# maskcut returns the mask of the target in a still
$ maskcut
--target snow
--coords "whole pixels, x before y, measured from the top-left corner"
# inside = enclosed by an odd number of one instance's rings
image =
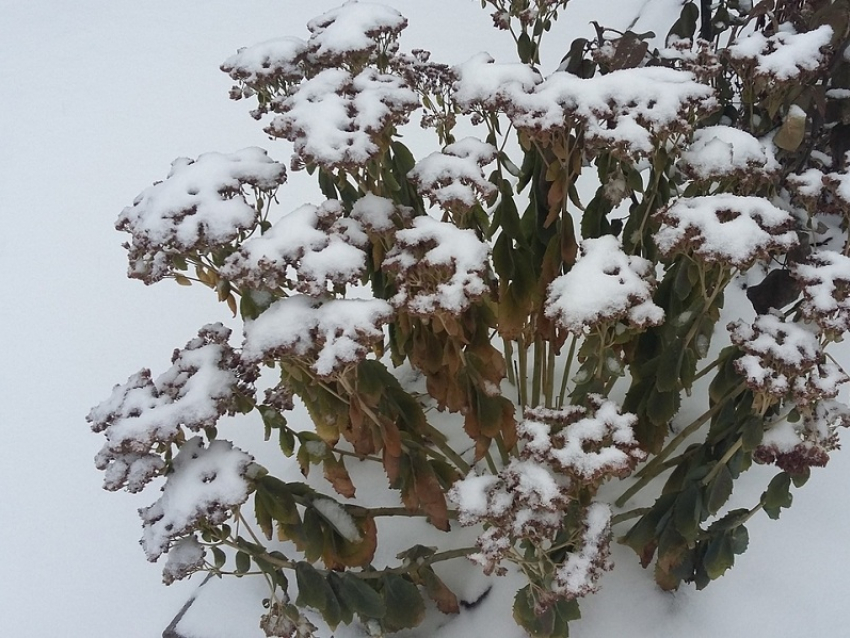
[[[686,171],[695,178],[702,180],[718,179],[735,173],[747,175],[757,174],[768,178],[778,170],[779,166],[771,149],[749,133],[727,126],[718,125],[703,128],[695,131],[691,146],[681,154],[681,161]]]
[[[406,121],[408,113],[419,104],[415,94],[405,86],[400,78],[368,69],[355,76],[343,69],[325,69],[299,85],[297,91],[280,102],[276,110],[282,114],[275,117],[267,129],[270,134],[287,139],[294,143],[296,152],[305,162],[330,168],[363,164],[378,153],[379,148],[373,138],[389,125]]]
[[[823,25],[811,31],[803,33],[795,33],[792,26],[787,23],[780,26],[780,30],[769,38],[758,32],[749,33],[728,48],[731,59],[752,64],[756,74],[772,77],[780,81],[792,81],[806,71],[812,71],[818,68],[824,61],[822,50],[829,45],[833,34],[832,28],[828,25]]]
[[[262,192],[271,193],[287,179],[284,166],[271,160],[264,149],[253,147],[232,153],[204,153],[195,160],[183,157],[175,160],[166,180],[147,188],[135,198],[133,205],[125,208],[116,222],[116,228],[131,234],[129,274],[151,284],[169,274],[173,267],[171,258],[174,254],[227,244],[238,236],[239,232],[251,228],[257,220],[257,206],[246,199],[245,186],[252,186]]]
[[[383,4],[350,0],[344,4],[309,21],[306,26],[312,34],[309,41],[311,53],[319,60],[332,63],[353,54],[373,53],[378,47],[379,36],[396,35],[407,26],[407,20],[396,10]]]
[[[118,632],[129,638],[158,636],[200,582],[198,577],[163,588],[161,565],[148,565],[136,542],[140,525],[135,509],[151,499],[103,492],[90,459],[104,441],[81,426],[81,416],[131,371],[162,360],[200,326],[215,320],[229,321],[229,314],[204,287],[181,288],[167,283],[148,288],[125,280],[126,254],[111,226],[116,216],[145,185],[163,178],[169,161],[176,156],[197,157],[211,149],[233,150],[250,145],[269,145],[273,157],[285,157],[286,145],[271,143],[239,105],[225,100],[230,81],[215,66],[246,43],[266,41],[339,4],[339,0],[281,5],[266,2],[81,0],[74,3],[0,3],[0,24],[12,25],[0,40],[0,87],[7,125],[0,130],[4,232],[0,241],[0,261],[7,275],[0,283],[0,339],[7,364],[0,372],[0,422],[5,427],[0,472],[8,523],[0,554],[7,576],[0,584],[4,608],[0,629],[8,636],[108,636]],[[842,636],[847,627],[841,600],[850,554],[845,538],[850,520],[841,488],[850,474],[848,455],[836,452],[826,471],[816,472],[778,524],[759,516],[749,524],[754,543],[731,573],[705,591],[658,592],[629,549],[612,547],[618,571],[603,575],[599,593],[582,601],[583,620],[571,624],[571,636],[586,638],[626,634],[642,638],[661,634],[702,638],[746,632],[752,637],[794,635]],[[489,18],[477,3],[440,0],[423,12],[421,1],[401,0],[392,3],[413,20],[404,35],[405,46],[434,46],[435,58],[457,63],[484,47],[507,60],[514,44],[508,35],[488,30]],[[179,629],[192,638],[263,636],[257,623],[268,588],[262,580],[249,578],[214,580]],[[408,637],[464,638],[479,634],[521,638],[508,613],[519,578],[509,573],[477,608],[449,618],[440,615]],[[541,70],[555,68],[567,42],[599,14],[595,0],[571,0],[567,24],[542,54]],[[680,0],[651,0],[645,3],[613,2],[605,17],[625,28],[639,12],[667,16],[681,8]],[[304,175],[292,175],[282,202],[285,211],[318,196]],[[257,437],[245,450],[278,459],[274,443],[264,448],[255,428],[238,428],[240,437]],[[487,587],[461,562],[451,588]],[[756,468],[753,482],[766,484],[776,468]],[[800,538],[817,539],[802,552],[787,551]],[[49,582],[54,595],[48,605],[36,594]],[[340,627],[336,638],[352,638],[360,630]],[[741,489],[754,503],[761,488]],[[387,531],[390,538],[422,530]],[[642,19],[635,29],[656,28]],[[57,523],[73,531],[57,535]],[[839,360],[847,362],[846,350],[837,350]]]
[[[447,146],[441,152],[435,152],[420,160],[407,176],[417,187],[419,193],[446,209],[458,208],[462,210],[471,208],[480,200],[485,200],[495,194],[497,188],[485,178],[482,168],[494,161],[497,155],[497,149],[473,137],[468,137]]]
[[[500,64],[487,54],[478,54],[456,69],[459,78],[454,88],[455,98],[461,107],[470,112],[481,107],[497,109],[506,113],[515,127],[537,134],[581,122],[585,127],[586,140],[591,146],[612,147],[627,155],[651,153],[655,142],[675,132],[688,132],[691,126],[682,117],[681,112],[709,112],[716,106],[712,88],[696,81],[691,73],[662,67],[649,67],[616,71],[588,79],[579,78],[566,72],[556,72],[544,79],[530,67],[516,63]]]
[[[387,255],[382,267],[398,274],[398,292],[391,301],[395,307],[405,306],[412,314],[427,316],[438,310],[443,310],[451,314],[459,314],[468,308],[470,304],[488,289],[483,277],[488,268],[489,246],[478,239],[472,230],[460,229],[453,224],[438,221],[425,215],[413,219],[413,227],[398,231],[395,236],[396,244]],[[417,282],[416,272],[438,266],[438,272],[446,272],[444,279],[432,287],[420,287]]]
[[[235,447],[228,441],[213,439],[205,449],[202,438],[198,435],[185,442],[173,461],[173,472],[169,474],[162,491],[162,496],[150,506],[139,510],[143,523],[143,535],[141,543],[149,560],[154,561],[164,552],[168,551],[169,542],[190,530],[201,520],[206,520],[213,524],[219,524],[231,517],[230,509],[247,501],[249,489],[246,473],[253,457]]]
[[[660,324],[664,318],[664,311],[651,301],[655,286],[651,262],[640,257],[625,255],[618,239],[611,235],[582,241],[580,258],[569,272],[556,278],[548,288],[545,314],[573,333],[582,333],[585,329],[601,323],[625,321],[637,328]]]
[[[361,542],[362,537],[351,515],[338,503],[332,500],[323,498],[313,500],[312,505],[324,519],[330,523],[337,532],[347,541],[353,543]]]
[[[245,336],[242,353],[243,360],[255,363],[272,356],[311,359],[314,355],[317,359],[311,365],[319,376],[328,376],[347,364],[355,363],[364,357],[373,342],[382,340],[384,336],[381,326],[392,313],[391,307],[384,300],[346,299],[324,299],[303,295],[295,295],[277,301],[253,321],[246,322],[244,330]]]
[[[786,252],[797,244],[796,232],[789,230],[795,223],[790,214],[762,198],[727,194],[718,195],[678,199],[670,206],[658,214],[663,224],[654,236],[659,249],[665,256],[689,248],[699,257],[708,262],[728,262],[740,268],[748,267],[756,257],[775,251]]]
[[[222,276],[238,285],[273,290],[282,286],[315,295],[325,292],[330,287],[357,282],[365,272],[367,255],[361,248],[369,241],[356,221],[344,218],[341,203],[331,199],[319,206],[305,205],[282,217],[265,234],[253,237],[243,243],[237,252],[228,257],[221,271]],[[297,268],[297,273],[287,268]]]

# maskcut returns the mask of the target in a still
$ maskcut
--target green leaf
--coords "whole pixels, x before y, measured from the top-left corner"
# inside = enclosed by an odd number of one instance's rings
[[[673,522],[678,532],[689,542],[695,540],[701,520],[702,508],[702,495],[699,486],[696,482],[689,482],[684,489],[677,497],[673,513]]]
[[[793,497],[790,492],[791,478],[789,474],[782,472],[774,477],[769,484],[768,488],[762,495],[761,500],[765,511],[771,519],[778,519],[781,513],[781,509],[790,507],[792,503]]]
[[[219,569],[225,565],[226,561],[226,556],[225,552],[216,546],[211,547],[211,551],[213,555],[213,563],[216,569]]]
[[[535,603],[530,584],[518,591],[514,599],[513,612],[514,620],[534,638],[549,638],[554,636],[556,615],[553,607],[548,607],[539,615],[535,613]]]
[[[249,554],[243,551],[237,551],[235,558],[235,572],[238,574],[244,574],[250,570],[251,562],[251,558]]]
[[[349,608],[360,616],[361,620],[380,619],[386,615],[387,609],[383,598],[378,592],[367,584],[365,580],[361,579],[349,572],[343,572],[338,578],[335,588],[337,595]]]
[[[270,497],[259,485],[254,496],[255,516],[258,524],[265,537],[270,540],[272,538],[273,526],[271,512],[272,505],[269,502]]]
[[[382,621],[383,628],[389,632],[394,632],[403,629],[417,627],[422,621],[425,614],[425,608],[424,601],[417,587],[410,581],[398,575],[390,573],[381,578],[383,584],[382,595],[386,611]]]
[[[703,561],[706,572],[710,579],[714,580],[720,577],[730,568],[734,565],[734,556],[735,554],[731,535],[728,531],[717,536],[709,542]]]
[[[727,501],[732,492],[733,486],[733,479],[730,470],[725,465],[720,468],[717,474],[708,485],[706,494],[707,498],[706,506],[709,513],[715,515]]]
[[[341,619],[341,610],[339,602],[330,585],[322,574],[308,562],[300,561],[295,565],[296,579],[299,591],[296,601],[296,605],[310,607],[319,611],[331,628],[335,629]]]
[[[750,452],[760,445],[764,434],[764,420],[754,415],[745,420],[741,427],[742,449],[746,452]]]

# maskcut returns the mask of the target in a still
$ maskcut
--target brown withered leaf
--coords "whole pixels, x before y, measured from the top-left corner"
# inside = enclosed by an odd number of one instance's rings
[[[366,567],[373,561],[377,545],[377,529],[372,515],[354,517],[355,523],[361,535],[361,540],[357,542],[351,542],[344,539],[335,533],[328,534],[326,528],[324,551],[322,557],[327,569],[341,569],[345,567]]]
[[[443,531],[449,531],[448,510],[444,492],[437,477],[425,458],[421,455],[409,456],[411,480],[405,481],[402,487],[402,500],[406,508],[411,512],[422,511],[428,515],[429,521],[433,526]]]
[[[457,597],[436,574],[431,566],[426,566],[419,569],[417,575],[419,580],[424,587],[430,597],[436,604],[439,610],[445,614],[457,614],[459,611],[459,603]]]
[[[329,482],[337,493],[348,498],[353,498],[355,495],[355,487],[345,466],[342,458],[337,458],[332,454],[330,454],[323,459],[323,468],[324,478]]]

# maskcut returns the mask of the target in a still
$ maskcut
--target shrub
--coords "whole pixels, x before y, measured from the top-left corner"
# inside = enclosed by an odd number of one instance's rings
[[[88,421],[106,440],[96,460],[108,490],[140,491],[155,482],[163,487],[158,501],[141,510],[144,550],[151,561],[166,555],[165,583],[199,572],[260,574],[270,585],[261,624],[269,636],[312,636],[311,608],[331,627],[359,618],[373,636],[415,626],[425,615],[423,591],[443,613],[458,613],[460,603],[433,566],[466,556],[489,574],[523,573],[528,583],[515,596],[513,618],[533,636],[566,636],[580,598],[596,590],[601,572],[612,568],[608,549],[616,531],[666,590],[691,582],[699,589],[724,574],[748,545],[746,522],[761,511],[776,519],[813,468],[825,465],[850,412],[836,397],[847,376],[826,349],[850,328],[850,240],[848,1],[686,2],[660,49],[652,35],[596,27],[595,39],[575,39],[558,70],[544,77],[538,69],[541,40],[568,5],[567,0],[481,0],[495,24],[515,39],[519,62],[499,63],[482,53],[453,68],[398,45],[407,20],[391,7],[353,0],[309,22],[307,40],[287,36],[240,50],[221,66],[235,82],[230,97],[257,101],[252,115],[295,147],[290,169],[315,175],[324,200],[278,215],[275,195],[288,171],[259,148],[175,160],[167,179],[146,189],[121,213],[116,227],[128,234],[129,276],[149,284],[165,279],[208,286],[245,324],[240,348],[222,324],[205,325],[159,377],[139,371],[89,414]],[[319,464],[328,485],[283,481],[217,432],[219,418],[237,413],[262,426],[306,477]],[[375,568],[379,518],[422,517],[446,535],[440,548],[414,542],[389,567]],[[779,468],[758,502],[748,508],[728,509],[735,482],[754,462]],[[401,502],[387,508],[358,493],[347,466],[356,460],[383,475]],[[437,139],[436,150],[417,161],[398,133],[416,110]],[[719,326],[725,297],[752,302],[754,317]],[[660,494],[649,507],[619,510],[648,485]],[[617,499],[600,496],[602,484],[626,479],[631,483]],[[313,420],[307,429],[286,419],[299,401]],[[475,546],[458,546],[456,526],[476,526]],[[691,422],[682,417],[683,400],[703,413]],[[595,184],[593,196],[580,198],[578,182]]]

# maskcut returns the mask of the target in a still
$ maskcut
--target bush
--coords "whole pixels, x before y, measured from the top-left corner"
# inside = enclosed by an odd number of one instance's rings
[[[309,22],[309,39],[285,37],[240,50],[221,66],[235,82],[231,98],[257,100],[252,114],[271,136],[294,144],[291,169],[314,174],[325,200],[277,216],[275,195],[288,171],[259,148],[175,160],[167,179],[144,190],[120,215],[117,228],[129,234],[130,278],[207,285],[244,323],[242,346],[232,347],[230,329],[211,323],[174,356],[165,374],[137,373],[87,416],[106,440],[95,461],[109,490],[141,491],[154,481],[163,487],[159,499],[142,511],[144,551],[152,562],[166,553],[165,583],[199,572],[261,575],[270,585],[261,624],[269,636],[311,636],[316,610],[330,627],[359,618],[373,636],[418,625],[425,614],[423,591],[443,613],[458,613],[459,601],[433,566],[466,556],[491,575],[514,569],[528,579],[515,598],[513,618],[533,636],[566,636],[580,598],[596,590],[601,573],[612,568],[608,550],[615,530],[666,590],[691,582],[699,589],[724,574],[748,545],[746,522],[761,511],[776,519],[814,467],[825,466],[850,409],[835,398],[848,377],[826,349],[850,328],[850,240],[848,1],[686,3],[660,49],[652,33],[617,32],[597,25],[594,40],[575,39],[558,70],[545,77],[538,70],[541,41],[568,5],[567,0],[481,0],[497,27],[514,36],[519,62],[504,65],[481,53],[455,68],[431,61],[427,51],[402,52],[397,41],[408,20],[389,7],[353,0]],[[216,432],[220,417],[244,413],[307,475],[318,464],[334,495],[313,483],[283,481]],[[440,548],[414,543],[389,567],[375,568],[382,517],[421,517],[446,535]],[[758,502],[748,508],[728,509],[735,482],[754,462],[779,468]],[[346,466],[355,460],[384,476],[401,501],[387,508],[359,494]],[[398,133],[416,110],[437,138],[436,150],[417,161]],[[719,325],[725,297],[751,302],[755,317]],[[652,506],[621,511],[634,494],[649,486],[660,491]],[[313,422],[308,430],[286,420],[296,401],[305,405]],[[475,546],[458,546],[456,525],[476,527]],[[631,481],[619,498],[599,489],[613,479]],[[703,414],[683,419],[683,401]]]

